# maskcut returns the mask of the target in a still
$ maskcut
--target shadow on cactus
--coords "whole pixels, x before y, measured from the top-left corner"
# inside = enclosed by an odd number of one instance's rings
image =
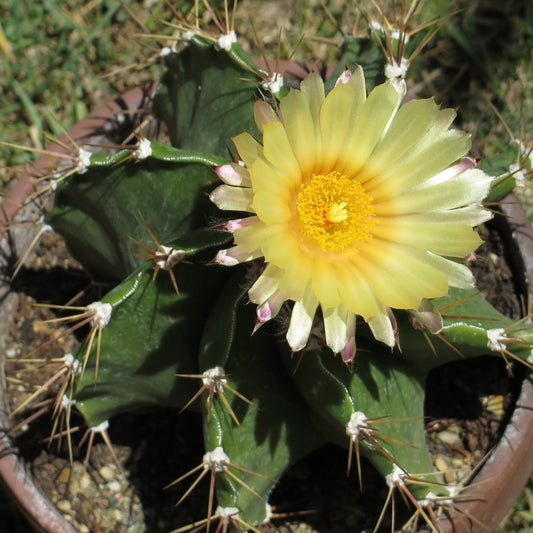
[[[438,107],[432,99],[402,102],[406,91],[401,59],[385,59],[374,39],[346,39],[337,70],[327,81],[312,72],[291,91],[279,84],[283,74],[265,71],[246,56],[227,27],[228,33],[213,40],[199,32],[189,35],[181,51],[166,50],[162,58],[166,68],[153,103],[154,114],[167,126],[171,144],[139,137],[138,145],[118,152],[92,153],[85,147],[75,171],[57,184],[54,204],[45,221],[64,238],[71,253],[97,281],[112,283],[115,288],[90,308],[107,310],[97,323],[91,314],[92,338],[75,352],[55,411],[78,409],[93,435],[105,431],[110,418],[121,413],[160,406],[201,410],[205,451],[201,464],[188,472],[175,472],[184,499],[202,482],[210,484],[203,518],[188,528],[254,530],[273,518],[268,498],[285,470],[299,459],[331,441],[345,448],[348,469],[356,469],[362,487],[361,456],[368,458],[391,489],[385,507],[396,493],[408,501],[414,517],[436,530],[436,517],[461,498],[461,486],[446,484],[433,465],[425,440],[424,419],[425,384],[430,369],[448,362],[488,354],[525,362],[529,357],[533,331],[527,321],[516,323],[501,314],[479,294],[467,262],[482,241],[473,228],[491,218],[492,212],[481,205],[485,199],[500,200],[491,189],[493,180],[468,157],[469,135],[451,127],[455,113]],[[512,178],[503,169],[498,191],[502,194],[512,186]],[[360,63],[374,75],[367,79]]]

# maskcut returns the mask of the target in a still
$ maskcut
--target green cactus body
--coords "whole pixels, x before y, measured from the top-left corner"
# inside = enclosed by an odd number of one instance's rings
[[[232,136],[244,131],[258,134],[254,121],[254,101],[267,91],[262,86],[265,74],[235,45],[225,52],[196,35],[181,52],[165,55],[166,69],[154,100],[154,112],[166,123],[172,146],[156,141],[140,140],[137,148],[110,154],[90,154],[88,167],[60,182],[47,222],[64,237],[71,253],[94,278],[117,285],[101,301],[112,305],[112,316],[102,332],[99,344],[90,350],[84,372],[74,379],[74,400],[91,428],[124,411],[161,406],[184,408],[204,385],[201,402],[206,450],[206,465],[214,469],[217,505],[236,509],[244,523],[254,526],[269,518],[267,508],[269,494],[288,466],[326,442],[335,442],[347,449],[355,443],[386,479],[397,467],[411,480],[425,473],[430,484],[409,487],[415,498],[424,499],[430,494],[448,494],[430,474],[434,470],[425,441],[423,413],[425,378],[432,367],[456,359],[509,350],[519,359],[529,358],[531,334],[527,325],[515,326],[474,291],[451,290],[449,296],[433,301],[434,307],[449,310],[439,334],[458,350],[432,336],[438,355],[433,355],[423,333],[414,329],[403,312],[397,315],[402,349],[401,354],[374,340],[368,328],[358,326],[357,342],[360,351],[351,368],[320,343],[307,348],[301,357],[290,352],[269,325],[254,331],[256,307],[246,303],[248,289],[247,268],[237,267],[235,272],[207,263],[233,240],[230,233],[210,229],[221,224],[221,212],[207,199],[217,180],[212,168],[227,161]],[[369,85],[376,85],[385,64],[379,47],[373,40],[345,39],[339,66],[325,87],[330,90],[346,66],[364,63]],[[171,264],[159,264],[158,254],[167,254],[179,250],[179,257]],[[153,280],[154,268],[172,271],[179,292],[164,271]],[[136,257],[151,248],[155,264]],[[83,360],[86,347],[81,345],[75,357]]]

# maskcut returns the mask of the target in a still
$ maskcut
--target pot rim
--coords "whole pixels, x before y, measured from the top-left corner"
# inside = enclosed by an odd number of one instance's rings
[[[466,531],[485,533],[496,529],[522,490],[533,468],[533,446],[523,446],[524,442],[533,442],[533,381],[529,373],[523,380],[515,408],[503,435],[473,481],[476,485],[461,493],[468,499],[453,505],[458,511],[442,517],[438,525],[443,533]],[[3,433],[0,437],[0,480],[36,531],[44,533],[76,533],[74,529],[35,485],[31,476],[12,448],[9,437]],[[69,145],[71,138],[81,145],[96,133],[105,131],[105,126],[128,110],[138,110],[147,97],[153,95],[157,84],[151,83],[144,86],[131,90],[88,115],[70,129],[60,140]],[[0,242],[4,237],[8,227],[25,199],[34,191],[34,178],[48,174],[51,168],[50,159],[41,155],[23,176],[12,187],[3,202],[0,211]],[[511,195],[502,202],[502,210],[511,225],[511,233],[518,243],[526,280],[533,280],[533,228],[517,198]],[[303,66],[281,62],[286,74],[300,79],[312,70],[322,70],[322,66],[318,64]],[[0,411],[0,428],[7,424],[4,413]],[[67,151],[58,145],[55,150],[59,153]],[[5,377],[0,359],[1,381]],[[529,298],[533,298],[531,287],[528,291]],[[2,391],[0,391],[0,406],[3,402]]]

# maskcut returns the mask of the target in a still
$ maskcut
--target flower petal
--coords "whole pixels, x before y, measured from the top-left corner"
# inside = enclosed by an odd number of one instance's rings
[[[347,327],[349,311],[342,307],[335,307],[326,309],[322,308],[325,331],[325,338],[327,346],[335,353],[339,353],[345,348],[346,344],[348,330]]]
[[[369,319],[368,324],[376,340],[382,342],[392,348],[395,346],[396,338],[393,326],[386,310],[383,311]]]
[[[345,264],[340,266],[338,273],[339,279],[339,284],[342,288],[340,295],[343,306],[355,314],[362,316],[365,320],[377,313],[379,309],[379,304],[377,299],[367,280],[355,266],[345,262]]]
[[[254,105],[254,119],[259,129],[263,134],[264,125],[270,122],[275,121],[279,121],[279,118],[275,111],[270,104],[263,100],[257,100]]]
[[[434,223],[431,213],[422,215],[412,215],[380,219],[378,224],[372,230],[375,237],[381,240],[406,245],[410,247],[427,250],[436,254],[451,257],[463,258],[470,252],[478,248],[482,241],[479,236],[471,227],[460,224],[450,224]]]
[[[339,158],[338,165],[338,170],[348,176],[355,176],[367,160],[384,133],[399,104],[399,95],[391,85],[386,83],[375,88],[370,94],[363,105],[357,119],[347,134],[344,149]]]
[[[320,302],[323,308],[337,307],[341,301],[338,288],[338,277],[334,267],[330,262],[318,259],[314,262],[312,274],[312,284],[313,290]]]
[[[385,198],[389,198],[425,181],[437,174],[466,154],[470,148],[471,143],[469,135],[455,129],[444,133],[432,143],[421,150],[416,150],[408,157],[394,165],[382,168],[379,174],[364,185],[377,203]]]
[[[341,84],[331,90],[326,98],[321,110],[320,118],[322,145],[322,158],[320,166],[320,171],[325,174],[334,169],[340,153],[344,151],[347,133],[353,124],[357,122],[357,117],[365,101],[365,93],[357,93],[351,85],[345,84]]]
[[[251,185],[250,175],[248,170],[240,165],[233,163],[228,163],[217,167],[216,167],[215,171],[217,175],[225,184],[235,186],[241,186],[250,187]]]
[[[278,289],[282,273],[278,268],[271,264],[268,264],[263,272],[248,291],[250,301],[257,304],[262,304],[268,300]]]
[[[252,207],[252,199],[253,193],[251,189],[231,186],[227,185],[221,185],[210,193],[210,199],[220,210],[244,211],[253,212]]]
[[[293,351],[298,351],[304,348],[309,338],[314,317],[318,306],[318,302],[311,290],[306,292],[303,300],[296,301],[293,308],[289,325],[286,337],[289,345]]]
[[[316,160],[319,159],[320,147],[317,141],[317,135],[315,131],[315,125],[307,97],[301,91],[292,91],[280,102],[280,107],[283,120],[288,139],[298,162],[302,176],[310,176],[313,172],[315,168]]]
[[[286,130],[280,122],[271,122],[264,125],[263,150],[263,156],[270,162],[274,168],[278,169],[282,175],[286,177],[288,183],[293,184],[300,181],[301,177],[301,173],[299,165],[288,139]]]
[[[432,178],[424,183],[401,194],[375,203],[375,216],[393,216],[414,213],[422,213],[431,211],[437,207],[442,210],[454,208],[480,202],[485,198],[489,191],[493,178],[478,169],[469,169],[457,175],[441,181]],[[433,198],[438,198],[438,206],[433,202]]]
[[[401,107],[391,122],[390,127],[372,154],[372,160],[385,164],[390,165],[401,159],[410,151],[420,143],[428,134],[435,122],[439,111],[433,99],[427,99],[423,100],[412,100]]]
[[[245,164],[248,169],[250,169],[254,162],[262,153],[262,146],[250,134],[245,132],[233,137],[232,140],[237,149],[239,156]]]
[[[449,285],[457,288],[468,289],[473,287],[475,283],[475,280],[472,272],[466,265],[441,257],[430,252],[426,252],[426,261],[434,267],[438,269],[445,274],[448,278]]]

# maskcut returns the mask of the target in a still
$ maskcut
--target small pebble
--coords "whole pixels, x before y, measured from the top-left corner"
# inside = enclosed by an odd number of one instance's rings
[[[444,472],[450,469],[450,466],[447,460],[444,456],[439,454],[435,457],[434,462],[435,466],[439,472]]]
[[[115,470],[110,466],[106,465],[99,469],[99,473],[104,480],[106,481],[110,481],[115,478]]]
[[[59,483],[67,484],[69,482],[71,474],[71,470],[68,466],[64,468],[63,468],[60,473],[57,479]]]
[[[108,489],[113,492],[120,492],[121,490],[121,486],[119,482],[115,480],[114,481],[110,481],[107,485]]]
[[[59,510],[65,513],[69,513],[71,510],[72,509],[71,504],[69,500],[60,500],[56,505]]]
[[[462,443],[460,435],[461,429],[455,424],[450,424],[445,430],[441,431],[436,435],[439,440],[444,443],[448,445],[453,446],[461,445]]]

